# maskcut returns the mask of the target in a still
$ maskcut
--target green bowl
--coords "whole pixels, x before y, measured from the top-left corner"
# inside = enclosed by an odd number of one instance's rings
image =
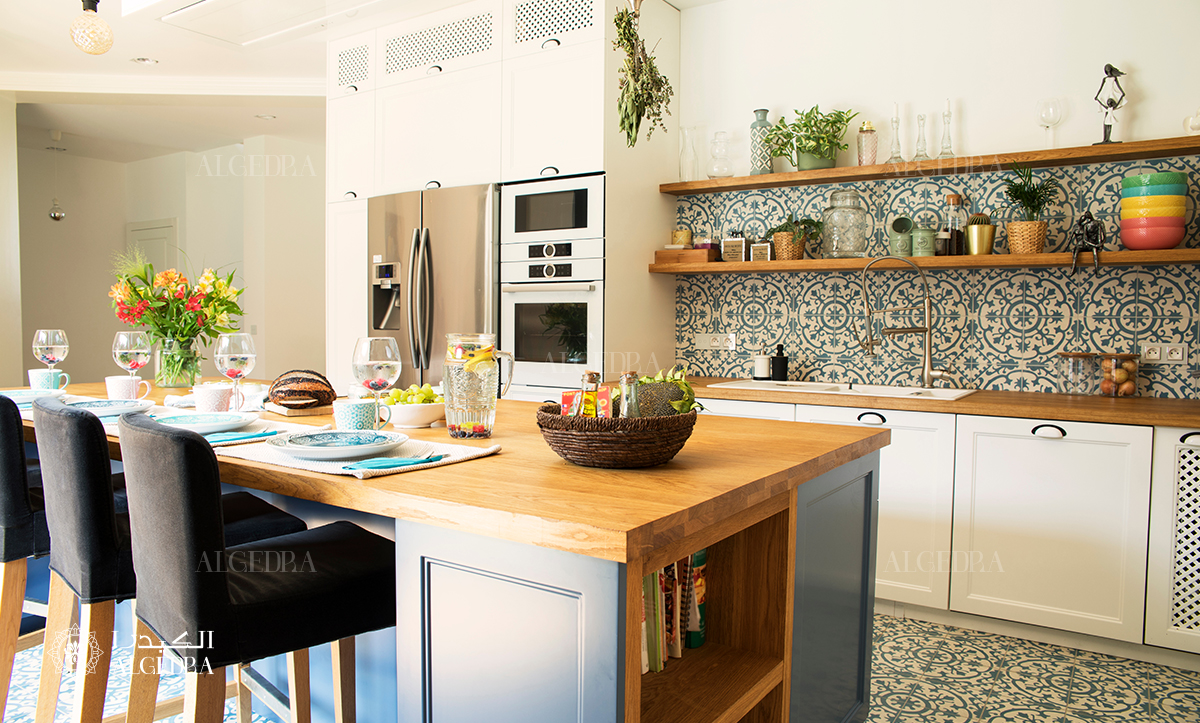
[[[1163,195],[1178,195],[1182,196],[1187,195],[1187,188],[1186,184],[1156,184],[1158,185],[1136,186],[1123,188],[1121,192],[1121,198],[1139,197]]]
[[[1140,174],[1127,177],[1122,180],[1122,188],[1128,188],[1142,186],[1148,186],[1170,184],[1187,184],[1187,172],[1161,172],[1159,173]]]

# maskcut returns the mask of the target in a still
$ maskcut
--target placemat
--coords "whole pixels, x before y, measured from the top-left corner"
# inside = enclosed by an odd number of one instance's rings
[[[388,453],[371,458],[385,458],[421,457],[429,455],[448,455],[443,459],[425,464],[407,466],[395,469],[371,470],[344,470],[344,466],[357,460],[341,460],[325,461],[300,459],[278,450],[264,443],[218,448],[214,450],[218,456],[225,456],[329,474],[348,475],[363,479],[396,474],[456,463],[491,455],[501,451],[500,445],[483,448],[447,443],[438,443],[410,439]]]

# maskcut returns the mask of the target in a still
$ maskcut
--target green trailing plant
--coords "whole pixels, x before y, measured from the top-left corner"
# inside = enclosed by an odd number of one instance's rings
[[[764,236],[769,239],[776,233],[793,233],[795,238],[819,236],[823,229],[823,222],[807,218],[796,220],[794,213],[789,213],[787,219],[781,224],[766,231]]]
[[[989,215],[985,213],[973,213],[968,219],[968,225],[991,225],[992,221]]]
[[[1056,178],[1048,176],[1038,183],[1033,180],[1033,167],[1014,164],[1012,170],[1017,178],[1005,180],[1005,193],[1013,206],[1022,210],[1025,221],[1039,221],[1044,210],[1056,197],[1060,187]]]
[[[623,8],[615,14],[616,39],[613,43],[614,49],[625,52],[626,56],[618,77],[618,109],[620,129],[625,135],[628,147],[635,147],[643,118],[647,120],[648,125],[646,137],[648,141],[656,126],[667,132],[662,116],[670,114],[669,105],[674,93],[669,80],[658,72],[652,52],[647,52],[644,42],[639,35],[637,29],[641,0],[633,0],[633,9]]]
[[[805,153],[824,159],[834,159],[838,151],[848,149],[848,145],[843,140],[850,121],[859,114],[849,111],[834,110],[828,113],[821,113],[818,105],[805,112],[795,111],[796,119],[790,124],[782,117],[767,133],[765,139],[772,156],[784,158],[798,168],[800,155]]]

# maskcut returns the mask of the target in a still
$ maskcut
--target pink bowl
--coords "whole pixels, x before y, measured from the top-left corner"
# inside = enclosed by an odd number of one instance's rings
[[[1183,217],[1161,216],[1154,217],[1125,219],[1120,222],[1122,230],[1140,228],[1181,228],[1185,226],[1185,220]]]
[[[1122,229],[1120,240],[1125,247],[1132,250],[1158,250],[1175,248],[1181,243],[1184,237],[1184,231],[1182,227],[1178,228],[1150,227],[1152,228],[1128,229]]]

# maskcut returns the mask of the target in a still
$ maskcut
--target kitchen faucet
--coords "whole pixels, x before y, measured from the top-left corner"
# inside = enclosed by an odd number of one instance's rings
[[[866,339],[859,333],[857,321],[853,322],[856,337],[860,346],[869,357],[875,355],[874,346],[881,342],[874,339],[871,323],[874,315],[887,313],[919,310],[923,310],[923,325],[916,327],[886,327],[880,330],[883,336],[895,336],[905,334],[923,334],[922,387],[932,388],[934,379],[944,379],[952,373],[943,369],[934,369],[932,365],[932,301],[926,274],[919,266],[907,258],[894,256],[884,256],[873,259],[864,266],[860,274],[860,288],[866,326]],[[878,309],[872,309],[869,299],[866,277],[867,271],[876,263],[889,259],[903,262],[913,267],[920,276],[923,287],[923,302],[921,306],[909,306]]]

